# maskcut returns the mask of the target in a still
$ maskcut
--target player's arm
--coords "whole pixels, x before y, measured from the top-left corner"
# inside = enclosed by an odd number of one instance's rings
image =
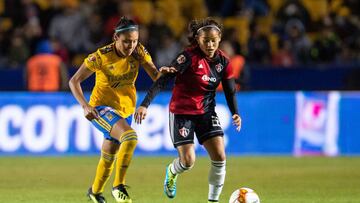
[[[151,102],[154,98],[161,90],[165,88],[168,81],[175,77],[177,73],[183,73],[186,69],[188,67],[191,65],[191,59],[189,55],[185,52],[183,52],[173,61],[169,67],[162,67],[163,68],[168,68],[168,72],[164,74],[161,75],[159,79],[156,80],[148,91],[145,97],[136,111],[134,115],[135,121],[137,123],[141,124],[141,121],[146,118],[147,108]]]
[[[161,73],[156,67],[152,61],[145,61],[142,65],[147,74],[148,74],[153,81],[156,81],[161,75]]]
[[[162,74],[177,72],[175,70],[175,68],[169,67],[163,67],[159,70],[157,69],[152,60],[150,55],[147,51],[143,45],[139,44],[139,45],[136,50],[136,53],[138,57],[140,60],[142,66],[147,73],[153,81],[157,80],[161,75]]]
[[[224,76],[222,80],[222,84],[227,103],[228,106],[232,115],[233,123],[233,124],[238,127],[236,128],[239,132],[241,128],[241,117],[239,116],[238,109],[237,101],[236,96],[236,91],[235,80],[232,75],[231,71],[231,67],[229,67],[229,65],[226,68]]]
[[[73,75],[69,81],[69,86],[72,93],[78,102],[82,107],[84,109],[84,113],[85,117],[89,120],[91,120],[98,117],[98,113],[95,108],[89,105],[85,98],[80,84],[86,79],[91,76],[94,72],[88,69],[84,63],[83,63],[74,75]]]

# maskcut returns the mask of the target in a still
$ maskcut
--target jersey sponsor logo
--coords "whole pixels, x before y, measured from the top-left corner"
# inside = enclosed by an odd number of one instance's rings
[[[182,55],[178,56],[178,58],[176,60],[178,64],[182,64],[186,61],[186,57],[183,55]]]
[[[208,82],[208,81],[212,82],[216,82],[216,78],[214,77],[210,77],[207,75],[203,75],[202,78],[202,80]]]
[[[220,63],[216,65],[215,66],[217,72],[221,72],[222,68],[223,70],[223,65]]]
[[[189,133],[189,129],[184,127],[183,126],[180,130],[179,128],[179,134],[183,137],[187,137]]]
[[[203,69],[203,65],[201,64],[199,64],[198,68],[201,69]]]

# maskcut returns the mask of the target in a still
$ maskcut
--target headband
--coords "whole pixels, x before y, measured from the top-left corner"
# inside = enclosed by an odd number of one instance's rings
[[[214,25],[208,25],[201,27],[197,30],[197,34],[198,33],[202,30],[206,28],[213,28],[219,31],[220,32],[221,32],[220,28],[218,26]]]
[[[138,30],[138,25],[131,25],[121,28],[119,28],[115,29],[116,34],[117,33],[122,32],[128,30]]]

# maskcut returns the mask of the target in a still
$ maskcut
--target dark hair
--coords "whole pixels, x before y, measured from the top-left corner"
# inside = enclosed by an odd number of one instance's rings
[[[206,30],[208,30],[216,28],[216,27],[219,28],[219,33],[222,33],[222,25],[215,20],[215,19],[209,17],[204,19],[198,20],[193,20],[189,23],[188,28],[190,34],[188,37],[188,39],[191,45],[197,45],[196,37],[200,29],[205,26],[210,26],[203,29]],[[211,27],[212,26],[214,27]]]
[[[128,17],[122,16],[116,25],[114,31],[115,29],[115,33],[119,32],[123,32],[120,30],[126,30],[126,28],[130,28],[133,27],[137,29],[138,26],[136,22],[132,20],[127,18]]]

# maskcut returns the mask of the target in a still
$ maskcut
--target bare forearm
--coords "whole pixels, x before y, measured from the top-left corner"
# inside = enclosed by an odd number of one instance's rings
[[[85,98],[81,87],[80,82],[76,82],[72,80],[69,81],[69,86],[72,93],[80,105],[83,107],[87,105],[87,102]]]
[[[90,76],[93,72],[89,71],[83,64],[79,69],[73,76],[70,80],[69,82],[69,86],[72,93],[76,99],[82,107],[87,106],[88,104],[85,98],[80,84],[83,81]]]

